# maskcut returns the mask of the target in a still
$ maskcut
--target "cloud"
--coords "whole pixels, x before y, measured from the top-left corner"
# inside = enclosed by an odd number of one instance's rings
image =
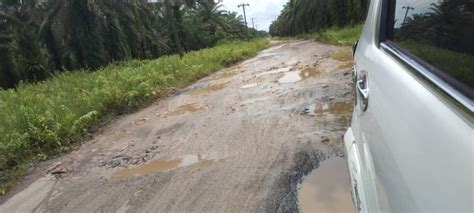
[[[246,8],[247,17],[247,21],[250,27],[252,27],[252,23],[251,18],[255,18],[255,25],[258,26],[258,29],[268,31],[270,26],[271,22],[277,18],[284,5],[289,1],[287,0],[246,0],[248,1],[242,0],[223,0],[222,4],[224,5],[224,10],[235,11],[239,13],[239,14],[243,14],[242,8],[238,8],[238,5],[242,3],[247,3],[251,5]]]

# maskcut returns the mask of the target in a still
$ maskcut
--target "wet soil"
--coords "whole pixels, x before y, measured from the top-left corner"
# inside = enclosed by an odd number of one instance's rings
[[[7,195],[0,198],[0,212],[233,212],[294,212],[305,210],[307,200],[328,205],[335,200],[343,202],[347,186],[343,179],[343,166],[333,160],[343,158],[342,137],[349,124],[352,106],[352,100],[349,49],[308,41],[289,41],[285,42],[273,42],[271,47],[259,53],[256,57],[215,73],[133,114],[121,116],[103,128],[71,153],[39,164]],[[317,192],[303,192],[308,179]]]

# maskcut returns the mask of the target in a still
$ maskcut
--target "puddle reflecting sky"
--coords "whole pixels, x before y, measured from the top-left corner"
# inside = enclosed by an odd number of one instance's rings
[[[318,68],[317,67],[315,68],[308,68],[298,71],[291,71],[284,73],[284,76],[279,79],[278,82],[284,84],[289,83],[293,83],[308,79],[316,76],[320,74],[320,72]]]

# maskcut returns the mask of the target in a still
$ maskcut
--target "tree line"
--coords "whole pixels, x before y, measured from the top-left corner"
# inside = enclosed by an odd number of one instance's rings
[[[414,41],[428,45],[463,53],[474,55],[474,1],[470,0],[443,0],[436,3],[431,4],[427,12],[414,14],[408,17],[404,20],[395,20],[403,23],[395,24],[400,26],[395,26],[395,30],[394,35],[397,40],[404,41]]]
[[[0,0],[0,88],[14,88],[20,81],[33,82],[44,80],[56,72],[81,69],[93,70],[115,61],[134,59],[153,59],[165,55],[184,52],[209,47],[224,39],[244,39],[247,35],[246,27],[242,17],[236,13],[222,10],[220,3],[213,0],[167,0],[161,1],[129,0]],[[251,30],[250,36],[256,36],[263,33]]]
[[[368,6],[368,0],[290,0],[284,7],[279,16],[270,26],[270,34],[274,36],[291,36],[306,33],[316,32],[326,28],[336,26],[341,27],[349,25],[354,25],[363,21],[365,17]]]

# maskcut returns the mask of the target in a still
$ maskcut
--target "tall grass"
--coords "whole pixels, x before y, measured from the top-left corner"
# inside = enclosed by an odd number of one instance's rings
[[[362,24],[353,26],[349,26],[341,28],[335,27],[326,29],[319,32],[304,34],[297,35],[293,37],[280,37],[275,39],[282,40],[305,39],[311,39],[325,43],[336,45],[344,46],[348,46],[352,45],[359,39],[363,26]]]
[[[141,61],[137,60],[113,64],[95,72],[89,72],[85,70],[58,74],[51,79],[41,83],[20,85],[16,90],[0,90],[0,194],[4,193],[13,178],[17,176],[29,162],[68,150],[72,144],[81,140],[107,116],[129,112],[154,100],[161,94],[169,92],[171,88],[182,87],[221,68],[255,55],[258,51],[268,46],[268,40],[255,40],[250,42],[230,42],[211,48],[189,53],[181,59],[177,56],[169,56],[154,60]]]

